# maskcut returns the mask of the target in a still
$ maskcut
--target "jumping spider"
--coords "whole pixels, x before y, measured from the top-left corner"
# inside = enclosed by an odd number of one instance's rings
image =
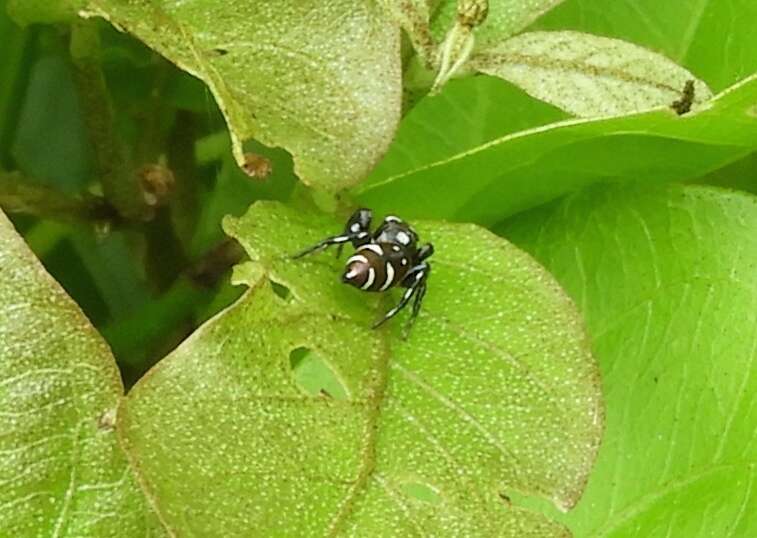
[[[350,242],[355,249],[355,254],[348,259],[345,265],[342,281],[364,291],[373,292],[381,292],[398,285],[407,288],[398,304],[384,315],[372,328],[376,328],[397,314],[414,298],[411,315],[404,330],[406,334],[419,312],[427,287],[427,280],[431,270],[430,264],[426,261],[435,251],[430,243],[417,247],[418,235],[411,227],[396,216],[387,216],[377,230],[371,233],[370,228],[372,217],[371,210],[362,208],[355,211],[348,221],[342,234],[329,237],[293,256],[296,259],[327,248],[332,245],[338,245],[337,257],[345,243]]]

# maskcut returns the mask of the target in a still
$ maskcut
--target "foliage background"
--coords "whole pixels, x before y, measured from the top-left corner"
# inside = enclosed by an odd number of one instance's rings
[[[602,373],[608,420],[602,449],[582,502],[565,515],[542,502],[512,494],[513,503],[535,508],[561,521],[578,536],[749,536],[757,534],[755,415],[757,336],[756,226],[757,216],[757,92],[757,37],[751,30],[757,9],[749,0],[654,1],[614,2],[612,8],[595,0],[567,0],[531,25],[531,30],[573,30],[620,38],[659,52],[693,72],[716,93],[739,86],[699,115],[677,118],[669,111],[551,125],[570,116],[496,77],[476,76],[451,81],[438,95],[423,98],[403,119],[388,154],[350,195],[379,212],[483,224],[529,252],[553,274],[582,310]],[[211,317],[238,298],[242,291],[229,283],[230,266],[242,256],[220,228],[223,215],[241,216],[255,200],[292,201],[307,197],[288,152],[250,141],[244,149],[269,159],[272,172],[265,180],[251,178],[237,167],[224,119],[207,87],[133,39],[99,20],[75,31],[86,54],[70,55],[70,27],[63,23],[20,26],[0,9],[0,196],[0,202],[31,249],[109,343],[127,387]],[[175,173],[176,185],[149,220],[123,223],[90,203],[89,195],[103,189],[93,180],[102,173],[101,148],[93,147],[91,115],[104,112],[83,107],[81,74],[94,62],[100,66],[112,107],[112,127],[131,163],[160,160]],[[29,4],[10,4],[16,19],[34,21],[40,17]],[[25,185],[39,197],[35,207],[23,207]],[[86,55],[88,39],[100,40],[95,60]],[[59,14],[49,13],[49,23],[61,20]],[[328,198],[322,206],[340,204]]]

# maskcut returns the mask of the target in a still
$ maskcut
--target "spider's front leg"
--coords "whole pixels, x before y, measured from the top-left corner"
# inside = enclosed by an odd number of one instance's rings
[[[318,251],[323,250],[333,245],[338,245],[338,251],[337,255],[339,255],[344,244],[350,241],[355,248],[370,242],[370,235],[369,230],[372,217],[372,212],[368,209],[357,209],[347,222],[343,233],[339,235],[329,237],[315,244],[292,256],[293,259],[297,259]]]

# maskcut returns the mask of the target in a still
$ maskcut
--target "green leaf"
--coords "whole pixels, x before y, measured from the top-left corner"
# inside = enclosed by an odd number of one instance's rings
[[[114,428],[116,408],[123,392],[116,365],[106,345],[81,312],[55,281],[47,274],[4,215],[0,215],[0,406],[0,536],[162,536],[161,526],[145,505],[145,500],[117,443]]]
[[[475,30],[476,50],[488,47],[518,33],[542,15],[565,0],[488,0],[489,9],[487,18],[482,25]],[[436,37],[440,39],[454,23],[458,7],[458,0],[442,0],[440,6],[434,15],[432,22],[432,29]]]
[[[500,230],[543,262],[579,303],[585,315],[600,364],[607,402],[607,432],[586,492],[574,512],[561,518],[577,536],[608,537],[641,536],[651,538],[694,536],[757,536],[757,489],[757,447],[753,433],[757,417],[757,301],[757,197],[705,187],[675,186],[647,190],[612,188],[592,189],[512,220]]]
[[[533,27],[546,30],[574,30],[626,40],[659,52],[698,75],[716,91],[721,91],[757,71],[757,34],[752,30],[757,19],[757,2],[738,0],[699,0],[692,2],[677,0],[637,0],[612,3],[611,9],[599,0],[572,0],[562,4],[541,18]]]
[[[238,302],[201,328],[132,389],[120,412],[121,436],[164,520],[177,535],[240,536],[252,533],[273,536],[357,535],[366,536],[447,535],[540,537],[565,536],[564,530],[539,514],[506,504],[499,495],[514,491],[548,499],[566,509],[576,502],[592,463],[602,429],[602,409],[595,366],[575,310],[546,272],[510,244],[475,226],[422,222],[418,232],[436,245],[429,290],[420,316],[408,340],[400,340],[400,318],[375,332],[369,323],[396,301],[398,294],[369,295],[339,283],[340,262],[330,252],[293,262],[288,255],[342,228],[333,218],[286,208],[276,203],[257,203],[244,218],[227,220],[226,229],[243,243],[254,262],[242,265],[236,277],[251,287]],[[324,391],[303,382],[298,368],[318,369]]]
[[[700,177],[695,180],[696,183],[713,185],[721,187],[749,192],[753,194],[757,194],[757,150],[744,158],[718,170]]]
[[[569,120],[517,132],[474,146],[451,150],[466,135],[446,134],[447,113],[455,107],[471,110],[474,102],[462,91],[458,102],[434,101],[435,105],[417,109],[405,119],[397,142],[386,156],[393,166],[379,166],[375,174],[353,192],[359,202],[378,211],[395,212],[407,217],[455,219],[491,224],[519,211],[530,208],[595,182],[614,181],[622,182],[639,181],[658,183],[694,178],[748,155],[757,148],[757,75],[716,96],[699,112],[678,116],[670,109],[629,116],[598,120]],[[397,159],[395,154],[415,152],[413,161]],[[435,137],[446,137],[450,141],[441,152]],[[510,110],[506,101],[499,105]]]
[[[280,146],[292,153],[297,174],[308,184],[330,190],[352,185],[364,178],[389,145],[399,120],[401,102],[400,31],[386,20],[382,11],[375,3],[367,0],[332,0],[328,2],[295,0],[237,3],[208,0],[180,3],[164,1],[130,3],[114,0],[91,0],[88,10],[111,21],[115,25],[128,31],[186,71],[203,80],[212,92],[225,116],[232,136],[237,163],[244,164],[242,143],[253,137],[264,144]]]
[[[76,18],[78,10],[85,6],[87,0],[8,0],[7,8],[10,16],[18,23],[24,25],[35,23],[45,23],[49,24],[65,22],[70,22]]]
[[[706,84],[684,69],[663,56],[628,42],[577,32],[530,32],[514,37],[481,52],[471,60],[471,66],[478,71],[503,78],[522,88],[531,95],[581,117],[621,115],[662,107],[670,107],[673,102],[682,99],[682,93],[688,80],[694,84],[692,101],[695,106],[711,98],[712,94]]]

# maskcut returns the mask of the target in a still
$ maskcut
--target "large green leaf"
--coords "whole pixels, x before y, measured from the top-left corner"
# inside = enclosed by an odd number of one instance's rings
[[[243,162],[241,142],[254,138],[266,144],[284,147],[293,154],[297,173],[308,184],[331,190],[354,184],[364,177],[387,149],[399,120],[401,100],[401,82],[399,29],[386,19],[381,8],[370,0],[281,0],[274,2],[220,2],[216,0],[200,0],[192,2],[126,2],[115,0],[91,0],[88,9],[133,34],[183,69],[203,80],[211,90],[226,118],[232,137],[238,162]]]
[[[0,212],[0,383],[0,535],[11,537],[42,536],[87,536],[110,537],[163,535],[156,519],[146,507],[145,500],[117,443],[114,427],[116,409],[123,390],[115,363],[104,341],[100,338],[79,309],[45,271],[17,234],[5,216]]]
[[[456,219],[491,224],[504,217],[598,181],[644,181],[656,183],[694,178],[748,155],[757,147],[757,75],[742,83],[718,95],[702,110],[681,116],[670,110],[660,110],[636,115],[600,120],[568,120],[517,132],[471,147],[466,144],[470,136],[462,127],[447,133],[445,126],[456,107],[464,110],[457,114],[476,130],[476,118],[467,119],[476,104],[470,93],[460,92],[454,102],[437,99],[408,115],[386,160],[366,182],[354,190],[357,199],[368,207],[415,217]],[[397,155],[415,153],[412,159],[397,159]],[[441,150],[436,137],[447,140]],[[507,111],[511,110],[506,101],[499,104]],[[475,86],[479,81],[472,80],[469,87]],[[540,118],[545,116],[540,106]],[[451,148],[461,148],[453,153]]]
[[[596,467],[585,494],[575,511],[562,518],[578,536],[655,538],[696,536],[729,537],[757,536],[757,447],[754,434],[757,421],[757,244],[757,197],[702,187],[673,186],[646,191],[614,188],[596,189],[570,197],[557,204],[517,217],[500,231],[531,252],[553,272],[583,309],[601,367],[607,402],[608,426]]]
[[[716,91],[720,91],[757,71],[757,33],[752,30],[757,19],[757,3],[750,0],[699,0],[695,1],[667,0],[612,1],[611,8],[605,0],[571,0],[560,5],[541,18],[535,25],[538,29],[559,30],[569,29],[626,40],[659,52],[698,75]]]
[[[342,227],[332,217],[296,211],[274,203],[258,203],[242,219],[226,221],[226,229],[243,243],[253,260],[237,273],[251,288],[237,303],[206,324],[135,386],[119,412],[122,438],[164,520],[177,534],[205,536],[310,536],[333,535],[388,536],[564,536],[564,530],[539,514],[502,501],[511,492],[548,499],[564,509],[576,503],[597,450],[603,419],[595,367],[574,308],[545,271],[510,244],[475,226],[425,223],[418,227],[423,237],[436,243],[430,286],[421,315],[407,341],[400,339],[400,318],[375,332],[368,327],[398,296],[369,295],[339,283],[339,262],[328,253],[293,262],[288,255]],[[322,385],[300,375],[299,368],[320,372]],[[275,294],[268,279],[278,283]]]

